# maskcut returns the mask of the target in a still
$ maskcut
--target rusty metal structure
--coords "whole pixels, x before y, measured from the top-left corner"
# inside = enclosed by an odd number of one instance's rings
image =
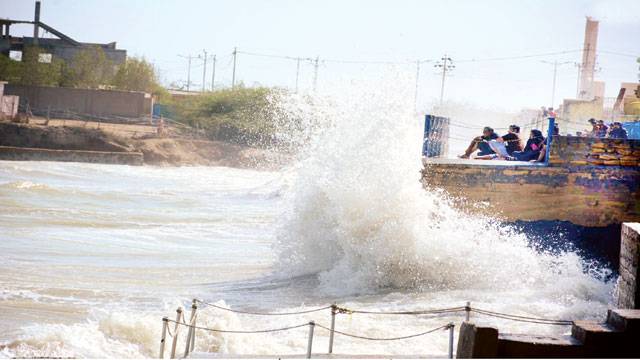
[[[102,49],[107,57],[115,66],[124,63],[126,59],[126,50],[116,48],[115,42],[105,44],[95,43],[85,43],[77,41],[62,32],[47,24],[41,21],[40,15],[41,11],[41,2],[36,0],[35,5],[34,19],[32,21],[26,20],[0,19],[0,53],[9,56],[12,51],[22,52],[27,47],[32,46],[36,46],[42,49],[53,57],[68,61],[72,60],[77,53],[89,47],[98,47]],[[15,25],[33,25],[33,37],[17,37],[11,36],[11,28]],[[41,29],[57,37],[58,38],[44,38],[40,36]]]

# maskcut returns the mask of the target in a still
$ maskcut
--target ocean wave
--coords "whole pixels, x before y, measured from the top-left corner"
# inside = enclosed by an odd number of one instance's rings
[[[334,295],[370,294],[393,289],[420,291],[470,289],[486,289],[500,291],[511,289],[537,289],[541,295],[553,299],[563,294],[603,302],[609,300],[612,285],[604,281],[608,270],[594,267],[584,272],[585,263],[577,254],[570,252],[553,255],[533,250],[526,235],[501,224],[490,216],[472,216],[457,210],[442,191],[423,188],[419,180],[422,125],[413,110],[412,90],[400,80],[386,82],[383,91],[378,84],[363,83],[358,91],[347,94],[334,90],[328,106],[321,102],[321,109],[284,108],[291,113],[289,117],[307,123],[326,123],[325,127],[312,137],[301,157],[293,184],[287,197],[288,211],[281,224],[276,247],[282,276],[297,276],[303,274],[316,274],[321,281],[321,290]]]

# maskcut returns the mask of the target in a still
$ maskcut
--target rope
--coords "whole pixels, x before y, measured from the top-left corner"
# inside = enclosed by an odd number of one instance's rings
[[[298,328],[311,325],[310,323],[305,323],[303,324],[280,328],[273,329],[255,330],[225,330],[209,328],[198,326],[193,326],[194,329],[223,333],[240,333],[244,334],[255,333],[264,333],[284,331]],[[178,322],[174,320],[167,320],[170,322],[175,323],[179,325],[190,327],[191,325],[182,322]]]
[[[404,336],[388,338],[377,338],[358,335],[342,332],[337,330],[333,330],[333,332],[344,336],[365,340],[376,341],[393,341],[407,339],[422,336],[439,330],[451,328],[451,324],[447,324],[421,333]],[[331,331],[331,329],[322,325],[316,323],[315,326],[326,330]]]
[[[541,324],[556,325],[572,325],[574,321],[568,320],[564,320],[541,318],[524,316],[508,314],[496,312],[480,309],[475,308],[471,308],[470,310],[477,313],[509,320],[516,321],[535,323]]]
[[[197,299],[195,301],[205,305],[219,309],[236,313],[252,315],[269,316],[282,316],[304,314],[311,313],[326,310],[331,308],[333,306],[327,306],[313,309],[294,312],[271,313],[267,312],[254,312],[242,310],[236,310],[224,307],[210,303]]]
[[[466,307],[465,306],[439,309],[404,311],[380,311],[353,309],[332,305],[313,309],[294,312],[270,313],[272,312],[254,312],[227,308],[200,300],[194,299],[199,303],[219,309],[236,313],[252,315],[271,316],[280,316],[306,314],[330,309],[338,314],[362,314],[385,315],[417,315],[442,314],[466,311],[472,311],[480,314],[509,320],[542,324],[555,325],[572,325],[574,321],[525,316],[502,313],[482,309]],[[183,323],[187,323],[183,313],[182,315]],[[176,321],[168,320],[174,322]]]
[[[439,309],[426,310],[408,311],[395,311],[397,312],[389,311],[378,311],[356,310],[352,310],[338,307],[337,309],[341,312],[352,314],[358,313],[363,314],[369,314],[392,315],[411,315],[434,314],[438,314],[455,312],[464,311],[466,307],[459,307]]]

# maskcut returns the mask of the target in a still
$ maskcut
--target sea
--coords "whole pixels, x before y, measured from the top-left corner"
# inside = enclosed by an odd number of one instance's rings
[[[164,316],[174,320],[179,307],[189,319],[192,299],[199,299],[197,325],[213,330],[269,330],[314,322],[327,328],[331,323],[330,309],[291,315],[251,315],[223,309],[263,313],[303,312],[336,304],[347,309],[374,312],[337,314],[335,330],[352,335],[374,338],[402,337],[420,333],[454,322],[456,333],[465,312],[402,315],[377,313],[453,308],[466,305],[505,314],[552,319],[602,319],[613,298],[614,280],[609,269],[575,252],[532,246],[530,235],[493,217],[491,213],[471,215],[455,208],[449,196],[440,189],[424,189],[420,181],[421,118],[415,115],[412,91],[363,85],[356,99],[339,97],[308,103],[303,97],[278,101],[289,114],[281,129],[289,149],[297,149],[297,157],[278,171],[221,167],[193,167],[133,166],[75,163],[0,161],[0,357],[157,358]],[[272,355],[305,354],[308,342],[308,326],[272,333],[233,333],[196,330],[195,351],[202,355]],[[447,356],[449,332],[441,329],[418,337],[394,341],[373,341],[336,334],[333,351],[337,354]],[[516,321],[471,312],[471,320],[478,324],[498,327],[500,331],[554,335],[569,334],[570,326]],[[329,332],[316,326],[312,351],[319,353],[328,351]],[[180,329],[177,348],[183,350],[186,331]]]

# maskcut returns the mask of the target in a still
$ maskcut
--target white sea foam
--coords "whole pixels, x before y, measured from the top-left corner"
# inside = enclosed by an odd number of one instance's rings
[[[347,96],[338,92],[319,110],[294,108],[292,118],[302,118],[304,123],[323,122],[330,125],[312,137],[296,174],[297,178],[289,193],[290,210],[279,234],[278,241],[282,271],[297,274],[318,274],[325,291],[336,294],[375,293],[381,289],[483,289],[499,291],[518,288],[537,289],[551,296],[565,294],[606,301],[609,288],[602,280],[597,268],[584,272],[585,265],[575,253],[553,255],[537,252],[530,247],[526,236],[485,217],[467,215],[453,208],[445,195],[436,190],[425,191],[419,182],[421,138],[421,120],[412,110],[411,96],[400,78],[384,81],[385,87],[365,82]]]

